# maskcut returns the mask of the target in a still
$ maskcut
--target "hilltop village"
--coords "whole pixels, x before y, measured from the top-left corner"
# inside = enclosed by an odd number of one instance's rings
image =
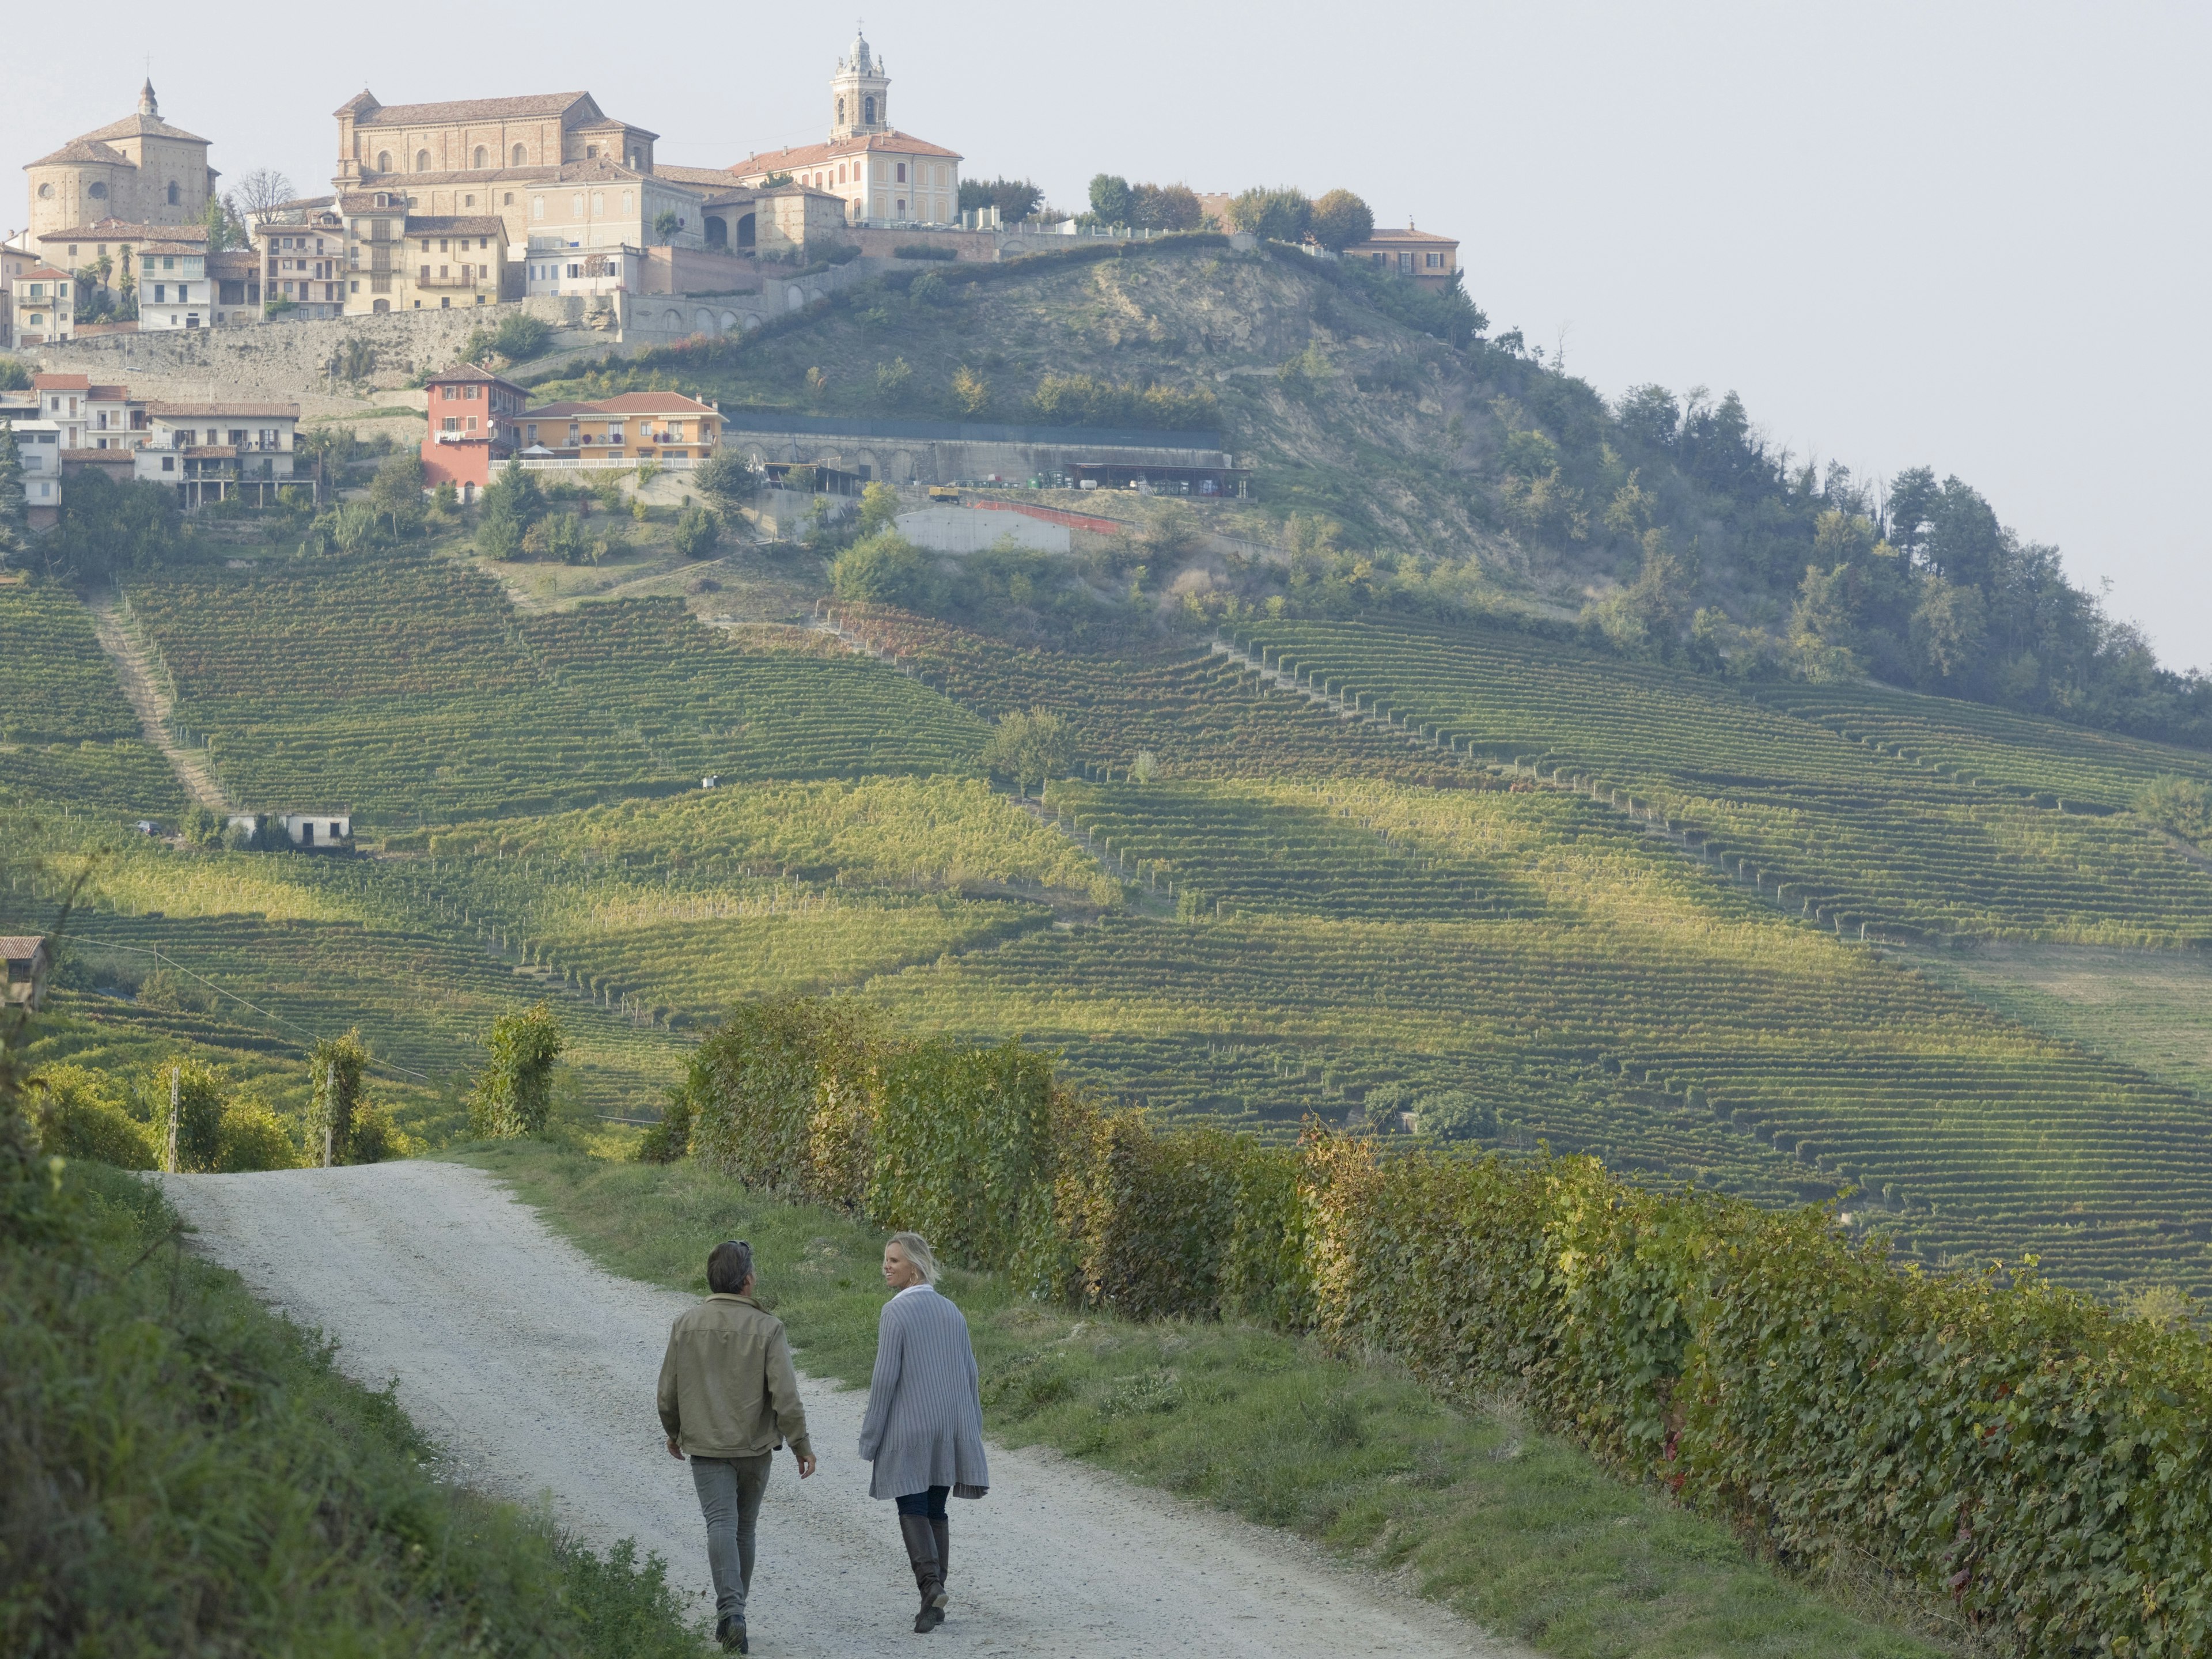
[[[335,109],[336,157],[327,193],[304,196],[266,168],[229,182],[212,163],[214,141],[169,121],[149,79],[130,116],[76,137],[26,166],[28,224],[0,243],[0,346],[32,370],[33,385],[0,392],[0,419],[15,430],[32,529],[54,525],[70,477],[87,472],[173,486],[184,508],[234,499],[265,505],[286,486],[323,484],[295,453],[306,392],[399,355],[446,367],[463,341],[520,312],[553,327],[588,330],[597,347],[633,349],[750,331],[903,260],[999,261],[1085,236],[1140,238],[1204,228],[1300,242],[1317,257],[1362,260],[1432,289],[1457,288],[1457,242],[1427,231],[1377,228],[1364,204],[1341,190],[1288,222],[1283,190],[1207,194],[1098,176],[1083,213],[1054,210],[1027,180],[964,179],[961,151],[896,125],[887,65],[857,34],[830,76],[824,139],[706,167],[665,159],[655,131],[607,112],[587,91],[387,105],[366,88]],[[424,490],[450,483],[469,500],[501,460],[652,459],[679,467],[705,459],[723,425],[712,406],[684,397],[532,410],[520,386],[482,375],[448,392],[419,382],[406,391],[425,393]],[[1224,454],[1114,457],[1113,483],[1171,468],[1180,487],[1220,490],[1232,471]],[[951,458],[954,475],[1040,465],[994,453]],[[357,340],[296,325],[391,319]],[[756,458],[805,461],[783,433],[752,445]],[[188,364],[199,396],[179,396],[160,374]],[[854,477],[894,477],[896,465],[862,461]],[[937,482],[910,458],[897,482]],[[432,416],[427,400],[451,397],[461,406]]]

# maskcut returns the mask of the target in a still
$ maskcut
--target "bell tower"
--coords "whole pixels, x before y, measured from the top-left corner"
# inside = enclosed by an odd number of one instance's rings
[[[867,42],[856,27],[856,36],[849,52],[839,59],[832,82],[833,118],[830,133],[832,140],[888,131],[888,76],[879,58],[874,57]]]

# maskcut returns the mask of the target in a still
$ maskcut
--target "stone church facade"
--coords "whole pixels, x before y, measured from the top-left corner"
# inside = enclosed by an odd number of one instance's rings
[[[134,114],[71,140],[60,149],[27,165],[32,241],[49,233],[114,220],[138,226],[187,225],[201,218],[216,188],[216,172],[207,164],[210,141],[167,123],[161,116],[155,89],[148,80]]]

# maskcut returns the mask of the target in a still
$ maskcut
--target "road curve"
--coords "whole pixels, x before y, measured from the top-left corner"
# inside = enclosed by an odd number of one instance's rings
[[[651,1399],[669,1323],[689,1299],[599,1269],[484,1171],[416,1160],[342,1170],[160,1177],[204,1251],[290,1318],[337,1340],[341,1368],[372,1387],[396,1379],[400,1404],[450,1449],[471,1485],[520,1501],[549,1498],[556,1516],[596,1547],[630,1536],[671,1563],[671,1577],[703,1616],[710,1608],[702,1527],[687,1471],[666,1455]],[[955,1505],[951,1617],[939,1635],[969,1653],[1079,1659],[1142,1654],[1297,1658],[1522,1653],[1389,1584],[1340,1566],[1304,1543],[1041,1452],[994,1448],[989,1497]],[[912,1655],[912,1586],[889,1506],[867,1498],[866,1470],[854,1453],[865,1395],[815,1379],[801,1379],[822,1471],[802,1486],[789,1457],[780,1457],[764,1511],[749,1623],[756,1654],[793,1656]]]

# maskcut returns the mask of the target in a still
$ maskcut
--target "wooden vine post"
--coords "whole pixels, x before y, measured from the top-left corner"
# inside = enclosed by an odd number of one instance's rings
[[[326,1063],[324,1136],[323,1140],[322,1167],[325,1169],[331,1167],[333,1158],[335,1097],[335,1063]]]
[[[170,1095],[170,1112],[167,1132],[164,1169],[167,1172],[176,1173],[178,1167],[179,1120],[180,1110],[180,1067],[173,1064]]]

